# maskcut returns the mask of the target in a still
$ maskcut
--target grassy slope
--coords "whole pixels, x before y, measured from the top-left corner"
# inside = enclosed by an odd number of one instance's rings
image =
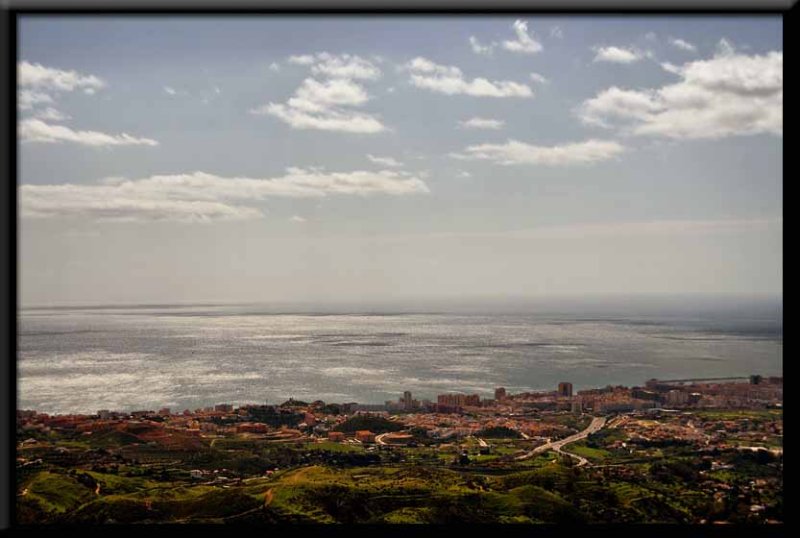
[[[224,489],[220,487],[159,482],[99,473],[90,473],[101,485],[100,495],[65,474],[41,472],[30,481],[27,494],[24,498],[23,522],[53,521],[89,523],[155,521],[175,522],[224,521],[238,515],[244,520],[255,518],[261,521],[300,521],[326,523],[407,522],[431,523],[463,521],[483,521],[551,522],[576,517],[573,506],[559,495],[530,482],[546,483],[557,471],[549,469],[523,473],[518,483],[495,477],[424,467],[380,467],[333,469],[320,466],[310,466],[277,473],[273,477],[248,480],[241,486]],[[266,491],[272,490],[272,501],[267,509],[263,508]]]
[[[24,479],[19,488],[28,492],[17,500],[20,522],[69,522],[86,523],[159,521],[164,522],[214,522],[419,523],[484,522],[550,523],[591,521],[623,522],[690,521],[693,508],[707,501],[707,495],[679,479],[663,482],[648,477],[648,465],[640,465],[642,475],[626,479],[561,464],[555,454],[549,453],[516,464],[514,469],[490,469],[477,462],[462,468],[448,468],[421,464],[393,465],[389,464],[343,468],[312,465],[281,470],[268,477],[253,478],[229,487],[180,481],[164,481],[78,470],[91,476],[100,486],[100,494],[64,472],[42,470]],[[605,450],[588,448],[583,442],[570,445],[567,449],[594,459],[606,458]],[[272,501],[264,508],[266,492]],[[709,473],[710,480],[721,472]]]

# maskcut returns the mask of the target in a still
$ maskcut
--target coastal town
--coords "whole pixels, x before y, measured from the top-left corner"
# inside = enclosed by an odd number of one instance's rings
[[[592,500],[597,491],[570,499],[576,492],[560,492],[557,478],[544,479],[544,493],[555,495],[574,508],[582,507],[589,522],[607,516],[609,502],[623,519],[706,523],[782,521],[783,378],[754,375],[745,378],[682,380],[650,380],[640,387],[610,386],[573,391],[571,382],[559,383],[555,390],[512,394],[499,386],[492,395],[450,393],[418,401],[410,391],[382,404],[308,402],[290,398],[278,405],[221,403],[202,409],[176,411],[169,409],[126,411],[104,410],[82,415],[51,415],[30,410],[17,411],[17,466],[18,504],[23,520],[79,521],[116,519],[108,508],[123,499],[149,506],[144,512],[120,510],[120,518],[176,519],[163,495],[199,488],[204,495],[236,492],[244,507],[259,498],[266,513],[249,512],[193,515],[225,521],[245,516],[282,520],[300,516],[286,483],[324,482],[337,487],[350,481],[370,483],[370,472],[446,472],[452,481],[483,481],[476,491],[492,491],[491,480],[560,470],[571,480],[583,480],[588,484],[611,484],[606,500]],[[400,506],[373,513],[364,521],[450,521],[398,499]],[[521,513],[497,514],[498,520],[549,521],[562,516]],[[339,521],[343,515],[305,508],[304,518]],[[289,496],[273,503],[263,500],[279,491]],[[680,496],[667,501],[666,494],[680,486]],[[309,479],[309,473],[332,474],[327,479]],[[155,496],[136,493],[146,483]],[[512,494],[502,485],[495,485],[500,495]],[[74,491],[75,500],[65,500],[64,491]]]

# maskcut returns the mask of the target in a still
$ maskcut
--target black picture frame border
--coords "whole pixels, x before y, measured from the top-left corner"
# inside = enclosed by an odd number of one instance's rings
[[[15,522],[15,510],[16,448],[18,267],[17,192],[17,131],[16,77],[18,22],[20,17],[55,16],[134,16],[138,15],[225,16],[259,15],[268,16],[330,16],[334,17],[411,15],[424,17],[508,15],[531,16],[646,16],[675,15],[691,17],[718,16],[781,17],[784,25],[784,54],[789,53],[785,70],[789,72],[794,49],[791,28],[797,17],[796,0],[653,0],[595,0],[496,0],[430,0],[355,2],[351,0],[241,1],[132,0],[68,1],[5,0],[0,10],[0,67],[5,83],[0,85],[0,125],[0,162],[7,163],[4,203],[0,227],[0,250],[7,253],[0,293],[0,313],[0,344],[4,350],[0,364],[0,523],[0,534],[76,532],[82,535],[139,533],[192,534],[219,531],[227,527],[215,525],[101,525],[95,526],[40,525],[20,526]],[[409,525],[389,526],[358,525],[348,526],[314,526],[310,525],[262,527],[235,526],[235,531],[262,532],[267,529],[279,536],[295,534],[321,536],[361,534],[380,537],[419,535],[442,536],[453,531],[466,533],[477,532],[515,536],[613,536],[688,538],[712,536],[735,536],[762,537],[785,536],[787,522],[780,525],[756,526],[707,526],[654,524],[570,526],[543,525],[530,527],[488,525],[420,526]],[[793,177],[784,151],[784,177]],[[784,95],[791,95],[791,76],[784,81]],[[784,105],[784,117],[794,108],[788,100]],[[785,129],[783,140],[785,146],[789,139]],[[784,520],[792,520],[788,511]]]

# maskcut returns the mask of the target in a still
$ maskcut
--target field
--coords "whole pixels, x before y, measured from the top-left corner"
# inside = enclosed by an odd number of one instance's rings
[[[400,523],[597,523],[652,522],[674,523],[783,521],[782,454],[738,449],[737,442],[763,430],[733,430],[726,440],[728,448],[720,449],[654,440],[621,446],[628,434],[622,429],[606,429],[564,447],[565,451],[587,458],[588,465],[578,466],[573,458],[550,451],[519,462],[512,457],[537,442],[520,439],[466,437],[444,443],[431,441],[405,447],[305,439],[280,443],[247,435],[197,437],[189,440],[153,436],[154,442],[121,432],[86,435],[58,433],[25,437],[18,450],[17,485],[17,517],[19,523]],[[703,412],[713,432],[719,419],[739,422],[771,420],[772,413]],[[676,424],[681,418],[665,418]]]

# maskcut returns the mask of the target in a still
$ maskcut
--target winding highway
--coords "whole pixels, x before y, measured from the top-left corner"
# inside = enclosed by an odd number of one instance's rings
[[[564,454],[579,460],[578,466],[582,466],[589,463],[587,459],[577,455],[561,450],[566,445],[578,441],[585,438],[590,434],[597,432],[604,426],[606,421],[605,417],[594,417],[589,425],[582,431],[560,440],[549,442],[539,446],[528,452],[515,458],[518,461],[527,459],[543,453],[549,450],[553,450],[560,454]]]

